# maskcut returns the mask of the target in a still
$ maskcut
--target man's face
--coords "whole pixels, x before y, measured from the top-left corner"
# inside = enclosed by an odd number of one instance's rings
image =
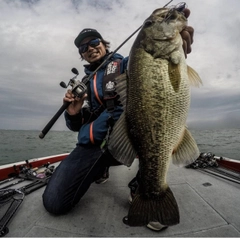
[[[100,59],[105,56],[106,52],[106,49],[103,43],[100,41],[99,45],[95,46],[88,45],[88,48],[86,52],[82,53],[82,56],[87,62],[92,63],[99,60]],[[97,38],[95,37],[86,37],[81,43],[81,45],[91,42],[90,41]]]

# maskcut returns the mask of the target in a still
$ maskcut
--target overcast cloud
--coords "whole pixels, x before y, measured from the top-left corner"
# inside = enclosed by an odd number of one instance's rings
[[[97,29],[103,37],[111,42],[111,50],[115,50],[129,35],[133,33],[156,8],[166,5],[167,1],[151,0],[71,0],[0,0],[0,110],[1,118],[0,129],[20,129],[29,130],[33,129],[42,130],[47,123],[61,106],[65,90],[59,86],[59,82],[63,81],[67,83],[72,76],[71,69],[75,66],[83,77],[83,64],[73,43],[74,39],[83,28],[91,27]],[[187,0],[187,4],[192,13],[189,19],[189,25],[193,26],[195,30],[194,41],[192,53],[188,56],[187,63],[197,71],[205,84],[200,88],[192,88],[192,101],[187,123],[192,128],[229,128],[240,127],[240,27],[240,0]],[[117,52],[125,56],[128,55],[135,36]],[[53,127],[53,130],[67,130],[62,116]],[[176,4],[179,2],[174,0],[171,4]]]

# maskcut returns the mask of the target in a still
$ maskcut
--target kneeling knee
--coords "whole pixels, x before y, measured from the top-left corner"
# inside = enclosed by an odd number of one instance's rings
[[[60,215],[65,214],[70,211],[72,207],[61,202],[61,201],[59,198],[55,198],[44,193],[42,197],[43,199],[43,204],[46,210],[50,213],[56,215]]]

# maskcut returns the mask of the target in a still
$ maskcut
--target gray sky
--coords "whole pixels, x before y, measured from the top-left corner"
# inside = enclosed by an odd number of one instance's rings
[[[149,0],[90,0],[0,0],[0,7],[0,107],[0,129],[7,129],[42,130],[48,122],[61,106],[65,90],[58,85],[62,81],[68,82],[73,75],[71,69],[75,66],[83,77],[83,64],[73,43],[74,39],[83,28],[91,27],[97,29],[103,37],[111,42],[111,50],[115,50],[130,34],[134,32],[155,9],[164,5],[169,1]],[[192,53],[188,56],[187,63],[198,72],[204,84],[201,88],[192,88],[192,100],[187,123],[190,128],[229,128],[240,127],[240,27],[240,0],[187,0],[187,4],[192,13],[189,19],[189,25],[193,26],[195,30],[193,49]],[[117,52],[125,56],[128,55],[135,36]],[[62,116],[51,129],[56,130],[67,130]],[[174,0],[171,4],[176,4],[180,2]]]

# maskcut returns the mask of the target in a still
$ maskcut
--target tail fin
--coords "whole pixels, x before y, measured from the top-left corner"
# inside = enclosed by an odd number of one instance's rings
[[[143,226],[147,225],[151,221],[159,221],[162,225],[166,225],[170,226],[173,225],[178,224],[180,219],[178,206],[175,198],[170,188],[168,187],[164,194],[157,199],[156,198],[152,199],[151,198],[145,199],[139,194],[135,196],[131,206],[129,210],[127,224],[130,226]]]

